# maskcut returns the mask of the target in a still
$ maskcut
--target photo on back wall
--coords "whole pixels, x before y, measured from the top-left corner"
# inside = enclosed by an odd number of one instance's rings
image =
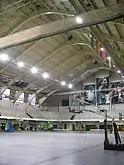
[[[80,112],[80,106],[83,106],[83,93],[79,93],[77,94],[73,94],[69,96],[69,112],[74,112],[72,113],[79,112]]]
[[[87,84],[89,85],[85,85],[84,88],[84,101],[85,101],[89,104],[91,104],[96,105],[96,101],[95,92],[95,84]]]
[[[112,104],[119,104],[124,103],[124,82],[122,81],[118,81],[120,82],[111,82],[110,85],[110,99]]]
[[[110,103],[110,99],[109,94],[110,94],[109,89],[109,77],[104,77],[102,78],[96,78],[96,87],[97,101],[97,105],[101,105],[108,104]]]

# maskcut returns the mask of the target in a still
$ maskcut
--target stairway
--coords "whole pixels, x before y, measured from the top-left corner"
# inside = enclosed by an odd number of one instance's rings
[[[30,114],[26,112],[26,115],[31,118],[33,118]]]
[[[27,121],[21,121],[21,123],[19,127],[22,131],[24,131],[26,127]]]
[[[71,116],[70,120],[74,120],[74,119],[76,115],[77,114],[75,114]]]

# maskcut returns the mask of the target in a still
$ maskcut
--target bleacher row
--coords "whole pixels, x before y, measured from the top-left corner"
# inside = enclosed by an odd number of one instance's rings
[[[0,103],[0,111],[1,115],[0,117],[2,118],[6,117],[5,118],[11,117],[18,118],[23,118],[30,119],[30,118],[27,114],[27,113],[31,115],[29,116],[32,116],[32,118],[41,119],[61,120],[69,120],[74,114],[69,112],[69,107],[59,107],[59,112],[58,112],[56,107],[46,108],[48,111],[45,110],[45,107],[43,112],[43,110],[41,111],[42,107],[40,110],[37,106],[31,106],[24,103],[18,103],[18,102],[13,106],[12,102],[9,100],[1,100]],[[82,113],[77,113],[74,119],[75,120],[91,120],[89,121],[96,120],[103,120],[104,118],[104,113],[99,113],[102,115],[100,115],[86,111]],[[116,119],[120,118],[119,117],[119,112],[123,113],[123,110],[114,109],[113,111],[108,111],[108,116],[110,116]],[[84,109],[87,110],[92,110],[97,112],[97,109],[91,106],[88,106]]]

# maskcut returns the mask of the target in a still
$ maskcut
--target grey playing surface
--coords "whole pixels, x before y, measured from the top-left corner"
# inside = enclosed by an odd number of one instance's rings
[[[26,132],[24,133],[0,133],[0,165],[124,165],[124,152],[112,151],[104,151],[103,148],[104,135],[100,134],[95,134],[73,133],[46,133],[40,132],[38,133],[34,132],[30,133]]]

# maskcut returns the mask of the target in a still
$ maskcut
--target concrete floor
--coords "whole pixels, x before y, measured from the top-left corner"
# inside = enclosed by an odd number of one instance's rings
[[[124,156],[124,152],[110,151],[105,151],[103,150],[103,146],[104,136],[100,134],[94,134],[72,133],[36,133],[34,132],[30,133],[26,132],[28,133],[1,133],[0,136],[0,165],[124,165],[124,161],[123,156]]]

